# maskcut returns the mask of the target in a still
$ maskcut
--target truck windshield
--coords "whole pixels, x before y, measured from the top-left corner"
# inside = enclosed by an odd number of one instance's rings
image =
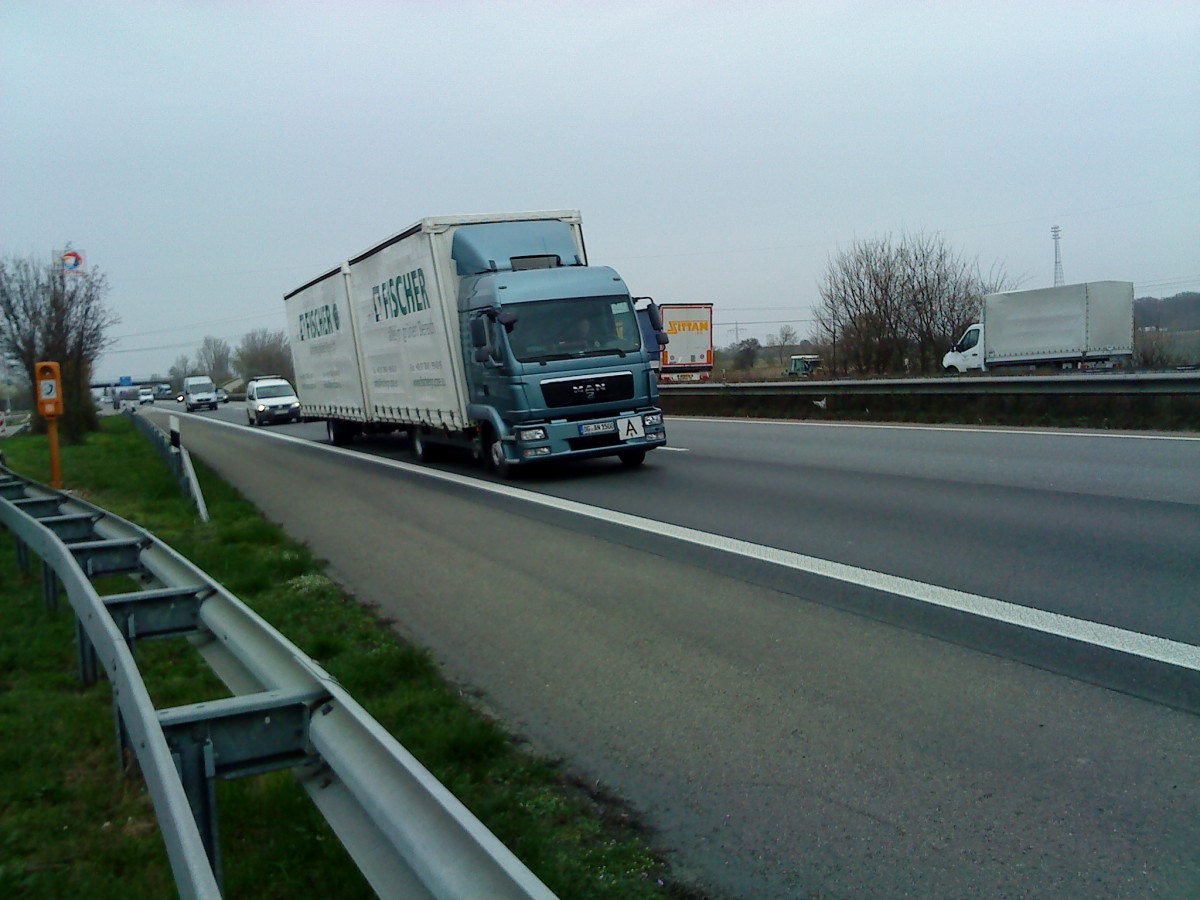
[[[639,327],[632,303],[628,297],[612,296],[541,301],[522,304],[510,307],[519,315],[508,337],[514,355],[520,362],[536,362],[585,356],[620,355],[639,351],[641,344]]]

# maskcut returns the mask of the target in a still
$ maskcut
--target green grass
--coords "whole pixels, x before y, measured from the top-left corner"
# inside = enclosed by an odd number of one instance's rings
[[[460,692],[442,679],[427,653],[403,642],[368,610],[341,593],[306,548],[291,541],[235,491],[196,462],[211,520],[201,524],[163,464],[126,418],[113,416],[84,445],[61,448],[65,489],[145,528],[199,565],[327,669],[557,894],[565,898],[688,896],[690,890],[674,883],[645,835],[619,805],[583,792],[556,766],[522,752],[520,743],[464,700]],[[106,681],[86,690],[77,676],[73,621],[64,595],[59,613],[45,610],[37,559],[26,576],[17,567],[11,537],[0,545],[0,792],[0,896],[126,898],[173,896],[174,884],[148,795],[139,775],[119,772],[111,695]],[[218,810],[227,897],[375,896],[293,776],[279,772],[218,784]],[[228,695],[185,640],[139,643],[138,665],[157,709]],[[50,483],[46,438],[26,435],[1,444],[8,466],[27,478]],[[100,593],[128,590],[128,580],[110,577]]]

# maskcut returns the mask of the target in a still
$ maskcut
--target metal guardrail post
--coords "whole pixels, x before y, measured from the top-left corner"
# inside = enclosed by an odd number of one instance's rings
[[[28,548],[26,544],[18,538],[15,543],[16,562],[22,574],[27,576],[30,571]]]
[[[168,739],[173,761],[188,801],[191,813],[197,826],[206,856],[219,886],[223,887],[223,876],[218,835],[215,783],[213,776],[215,766],[211,741],[179,742],[173,743]]]
[[[46,611],[56,612],[58,608],[59,584],[57,575],[49,564],[43,560],[42,567],[43,592]]]
[[[184,706],[158,712],[158,718],[173,756],[213,868],[220,880],[221,866],[218,833],[215,781],[295,767],[312,759],[313,752],[308,740],[309,709],[327,699],[327,695],[318,689],[295,692],[276,691]]]
[[[91,686],[99,681],[99,666],[95,648],[88,636],[84,622],[76,616],[76,638],[80,677],[82,683],[86,686]]]

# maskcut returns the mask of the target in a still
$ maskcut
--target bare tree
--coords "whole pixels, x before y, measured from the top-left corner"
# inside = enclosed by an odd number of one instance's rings
[[[796,345],[798,341],[798,334],[795,328],[788,324],[782,324],[778,332],[767,336],[767,347],[776,348],[781,366],[785,364],[785,356],[790,348]]]
[[[35,382],[35,364],[42,361],[59,362],[65,413],[59,420],[62,437],[68,443],[80,443],[87,433],[98,428],[99,424],[90,389],[91,374],[95,362],[111,341],[106,336],[107,329],[121,320],[103,304],[108,288],[105,276],[96,268],[76,274],[66,273],[60,263],[61,256],[52,255],[49,262],[41,263],[31,258],[15,258],[0,262],[0,351],[17,359],[31,383]]]
[[[206,336],[196,354],[195,366],[199,374],[207,374],[218,384],[229,381],[232,377],[231,363],[232,349],[227,341],[211,336]]]
[[[820,290],[822,302],[816,313],[818,341],[831,345],[834,369],[840,365],[853,372],[875,374],[935,371],[954,337],[977,315],[982,294],[1012,286],[1002,266],[994,266],[988,277],[981,276],[977,262],[968,263],[947,247],[939,236],[919,234],[903,236],[898,243],[890,237],[860,241],[830,260]]]
[[[193,373],[191,359],[186,355],[178,356],[169,370],[169,379],[173,390],[178,392],[182,391],[184,379]]]
[[[244,379],[268,373],[275,374],[294,382],[294,373],[289,341],[284,331],[273,331],[263,328],[249,332],[243,338],[233,357],[233,366],[239,376]]]
[[[860,242],[828,262],[824,281],[819,287],[822,303],[815,313],[818,327],[827,335],[840,358],[837,362],[854,372],[880,374],[902,367],[905,344],[903,293],[896,263],[896,252],[891,237]]]

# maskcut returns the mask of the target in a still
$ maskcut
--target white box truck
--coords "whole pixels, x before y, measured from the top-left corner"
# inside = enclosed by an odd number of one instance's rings
[[[630,291],[614,269],[587,265],[579,212],[571,210],[426,218],[284,296],[298,393],[305,419],[326,421],[330,442],[343,445],[358,435],[405,430],[418,460],[442,446],[466,448],[505,477],[522,465],[558,459],[615,455],[628,466],[641,464],[647,451],[665,444],[666,435],[650,360],[659,350],[643,340]]]
[[[661,348],[660,380],[664,383],[682,383],[710,380],[713,364],[713,346],[712,327],[713,307],[711,303],[674,304],[664,303],[658,307],[662,323],[662,328],[670,342]]]
[[[1019,365],[1048,365],[1084,369],[1129,367],[1133,356],[1133,284],[1129,282],[1103,281],[1041,289],[988,294],[983,297],[981,322],[970,325],[943,359],[943,370],[952,373]]]

